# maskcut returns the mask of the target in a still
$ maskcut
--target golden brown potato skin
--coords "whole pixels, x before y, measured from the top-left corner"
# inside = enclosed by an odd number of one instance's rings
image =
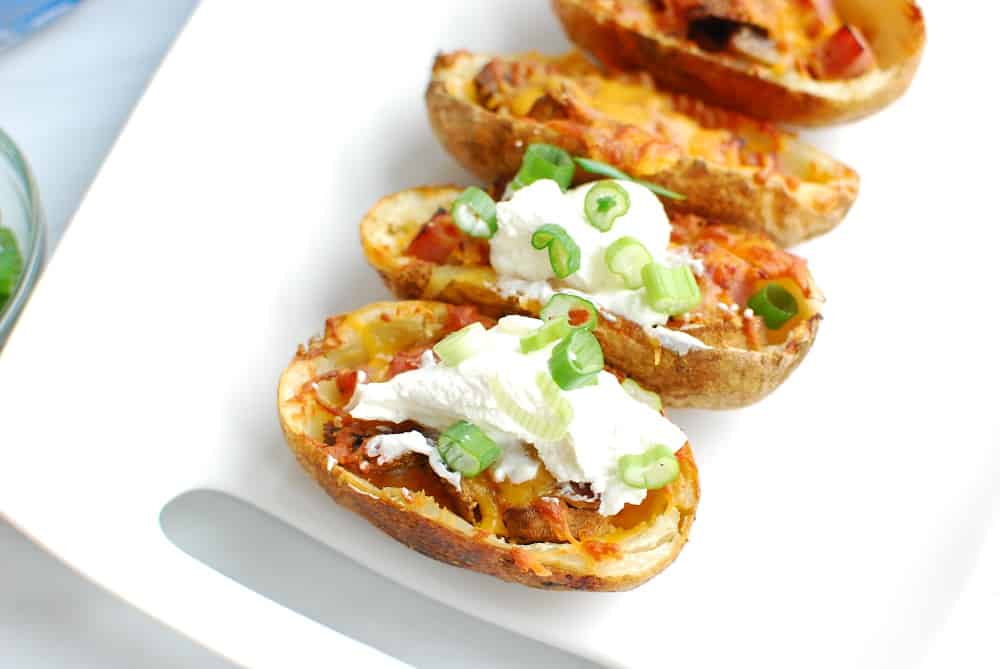
[[[920,8],[911,0],[841,0],[835,4],[845,20],[860,27],[872,43],[881,67],[858,80],[806,83],[792,75],[775,73],[725,54],[706,52],[690,42],[632,25],[624,25],[609,0],[552,0],[552,6],[570,39],[610,67],[626,70],[638,69],[650,73],[661,87],[690,94],[706,101],[770,121],[815,126],[853,121],[877,112],[899,98],[909,86],[919,65],[925,41],[925,28]]]
[[[821,316],[817,314],[793,328],[783,344],[768,346],[759,351],[724,348],[693,350],[682,356],[660,345],[635,324],[623,319],[611,321],[602,316],[595,332],[603,347],[608,363],[660,395],[668,406],[681,408],[726,409],[743,407],[761,400],[782,384],[806,356],[818,332]],[[495,316],[514,313],[537,316],[542,306],[536,301],[502,296],[495,287],[496,273],[489,267],[441,266],[405,255],[405,250],[422,225],[440,207],[447,207],[462,190],[452,185],[414,189],[385,197],[368,212],[361,224],[361,238],[366,257],[395,295],[403,299],[434,299],[456,304],[475,304],[485,313]]]
[[[764,170],[757,171],[710,162],[698,156],[686,155],[662,172],[646,173],[640,163],[642,152],[621,146],[597,146],[597,138],[566,134],[558,124],[543,123],[530,118],[496,114],[469,97],[471,83],[490,57],[478,54],[457,52],[438,55],[425,97],[430,123],[439,141],[461,164],[487,182],[511,178],[519,169],[526,146],[538,142],[560,146],[572,154],[603,160],[628,173],[685,195],[685,200],[662,200],[669,211],[687,213],[763,231],[782,246],[790,246],[828,232],[843,220],[858,195],[859,177],[853,170],[788,134],[769,127],[766,132],[775,133],[787,145],[778,159],[789,164],[821,164],[823,173],[830,175],[821,181],[792,187],[787,179]],[[685,100],[685,104],[700,109],[701,115],[721,123],[738,134],[758,134],[760,123],[734,113]],[[583,170],[577,170],[578,179],[589,177]]]
[[[362,363],[357,354],[359,337],[356,322],[410,323],[414,332],[426,332],[427,341],[437,341],[448,313],[445,304],[430,302],[386,302],[369,305],[357,311],[328,319],[325,332],[300,350],[282,376],[278,390],[278,412],[286,441],[300,464],[334,500],[358,514],[400,542],[436,560],[528,586],[556,590],[618,591],[632,589],[658,574],[676,558],[688,537],[700,494],[697,469],[688,445],[678,452],[682,467],[679,479],[674,483],[681,492],[674,507],[651,525],[625,540],[621,557],[589,558],[584,550],[572,544],[540,544],[512,545],[473,527],[423,493],[397,488],[378,488],[339,465],[330,463],[323,442],[310,436],[297,397],[301,385],[312,377],[311,361],[324,357],[336,362],[338,355]]]

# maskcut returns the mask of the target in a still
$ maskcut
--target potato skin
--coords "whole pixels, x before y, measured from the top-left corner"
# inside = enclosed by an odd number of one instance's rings
[[[282,376],[278,391],[278,412],[285,439],[300,465],[335,501],[358,514],[400,542],[436,560],[531,587],[555,590],[618,591],[632,589],[658,574],[676,558],[688,537],[700,494],[697,471],[689,445],[678,452],[683,465],[680,479],[689,498],[677,507],[677,518],[662,516],[657,520],[663,525],[649,528],[635,535],[636,551],[625,550],[624,558],[587,559],[583,550],[570,544],[532,544],[515,546],[473,527],[420,492],[412,492],[397,488],[378,488],[339,465],[331,466],[322,443],[309,437],[296,410],[295,399],[300,383],[309,376],[303,368],[311,358],[348,346],[355,336],[347,320],[369,320],[378,318],[422,320],[425,331],[438,332],[447,312],[444,304],[427,302],[374,303],[347,315],[328,319],[325,333],[298,353]]]
[[[600,0],[552,0],[552,6],[570,40],[587,50],[607,66],[624,70],[645,70],[664,88],[687,93],[709,102],[769,121],[816,126],[850,122],[875,113],[899,98],[909,86],[919,65],[925,40],[925,29],[921,12],[912,0],[892,0],[866,3],[862,0],[848,1],[856,14],[870,14],[869,26],[890,23],[894,28],[893,61],[878,72],[880,79],[874,84],[853,93],[850,82],[819,82],[807,88],[787,76],[773,75],[726,55],[706,52],[689,42],[623,25],[608,4]]]
[[[661,346],[634,323],[623,319],[612,321],[602,316],[595,333],[602,345],[608,363],[660,394],[667,406],[682,408],[727,409],[743,407],[761,400],[782,384],[807,355],[818,332],[821,316],[817,314],[792,329],[784,343],[756,351],[720,348],[693,350],[682,356]],[[448,205],[462,190],[453,186],[437,186],[410,190],[385,197],[370,210],[361,223],[361,238],[366,257],[383,279],[390,291],[402,299],[434,299],[456,304],[475,304],[489,315],[520,314],[537,316],[542,306],[536,301],[502,296],[495,285],[496,275],[492,268],[444,267],[404,255],[405,249],[421,225],[440,207]]]
[[[790,246],[830,231],[843,220],[858,195],[859,178],[853,170],[788,135],[789,151],[801,155],[799,159],[825,165],[825,170],[836,176],[821,184],[810,184],[811,188],[791,188],[784,179],[763,177],[691,156],[684,157],[668,170],[653,174],[637,174],[633,166],[607,156],[595,156],[582,138],[561,132],[552,126],[529,119],[497,114],[455,93],[465,88],[488,58],[480,55],[457,52],[437,56],[425,97],[431,127],[442,145],[465,167],[487,182],[513,177],[519,168],[525,148],[532,143],[541,142],[560,146],[572,154],[597,158],[614,164],[618,168],[685,195],[685,200],[662,200],[669,211],[688,213],[765,232],[781,246]],[[711,110],[714,116],[727,119],[727,125],[750,132],[759,123],[725,110]],[[581,169],[577,177],[585,176]]]

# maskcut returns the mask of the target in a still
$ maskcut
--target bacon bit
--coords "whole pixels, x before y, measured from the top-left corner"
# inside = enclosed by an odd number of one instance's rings
[[[353,396],[358,380],[358,371],[343,371],[337,375],[336,381],[338,390],[342,397],[349,398]]]
[[[581,543],[583,550],[592,558],[598,561],[610,558],[620,558],[622,555],[622,550],[620,546],[615,543],[592,540],[587,540]]]
[[[383,313],[378,317],[384,322],[389,322],[391,321],[391,317],[387,313]]]
[[[560,540],[575,544],[579,543],[572,533],[569,526],[565,503],[561,499],[550,497],[542,497],[534,501],[532,505],[546,521],[555,534]]]
[[[459,244],[461,240],[462,233],[451,221],[448,215],[448,221],[443,221],[444,217],[437,217],[424,225],[407,249],[406,254],[426,261],[438,264],[444,263]]]
[[[861,76],[875,67],[875,60],[872,49],[859,29],[850,25],[844,25],[827,39],[813,54],[812,74],[819,79],[851,79]]]
[[[547,577],[551,575],[551,571],[545,567],[538,558],[522,548],[517,547],[513,547],[510,552],[513,560],[516,566],[525,571],[529,571],[540,577]]]
[[[336,438],[336,433],[339,428],[332,422],[328,421],[323,424],[323,440],[326,445],[334,445]]]
[[[578,326],[582,325],[588,321],[591,313],[584,309],[571,309],[567,314],[570,326]]]
[[[483,322],[486,320],[474,305],[462,305],[458,306],[449,304],[447,307],[447,314],[444,325],[444,332],[451,332],[459,330],[466,326],[475,322]]]
[[[392,359],[388,367],[386,381],[403,372],[417,369],[420,365],[420,358],[430,346],[420,346],[397,353]]]

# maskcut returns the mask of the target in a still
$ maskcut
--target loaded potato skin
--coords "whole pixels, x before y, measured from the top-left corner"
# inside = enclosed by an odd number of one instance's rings
[[[764,398],[782,384],[806,356],[819,330],[821,294],[802,260],[782,250],[764,237],[733,226],[714,224],[695,216],[674,216],[674,241],[690,246],[707,265],[702,282],[703,303],[688,321],[671,319],[671,327],[699,336],[713,347],[679,354],[664,347],[634,322],[602,313],[595,333],[610,364],[659,395],[671,407],[725,409],[746,406]],[[361,238],[367,259],[393,293],[401,299],[433,299],[450,303],[476,305],[483,313],[495,316],[510,314],[538,315],[543,305],[536,299],[502,294],[484,241],[460,237],[441,263],[414,255],[413,244],[430,226],[449,225],[447,211],[462,189],[451,186],[415,188],[385,197],[370,210],[361,223]],[[776,332],[767,330],[758,317],[739,307],[760,282],[773,279],[784,282],[794,291],[798,285],[801,314]]]
[[[675,559],[687,539],[699,496],[697,469],[688,445],[676,453],[680,475],[666,488],[649,496],[650,503],[630,507],[614,518],[599,517],[584,503],[547,496],[563,494],[556,491],[539,498],[526,488],[548,489],[551,479],[544,476],[530,485],[506,487],[489,483],[480,476],[463,483],[461,493],[444,491],[428,474],[426,462],[417,455],[385,466],[366,456],[365,441],[376,434],[413,429],[413,425],[379,425],[351,418],[343,409],[362,371],[376,381],[406,371],[415,351],[427,348],[455,329],[476,320],[491,322],[477,311],[430,301],[377,303],[327,320],[324,332],[300,348],[278,383],[278,413],[287,443],[302,467],[334,500],[362,516],[400,542],[434,559],[520,584],[545,589],[611,591],[634,588],[660,572]],[[491,515],[491,507],[505,510],[500,519]],[[581,522],[588,517],[601,518],[600,522]]]
[[[706,101],[767,120],[809,126],[849,122],[869,115],[891,104],[907,90],[918,68],[926,36],[922,12],[913,0],[870,2],[863,0],[552,0],[552,5],[570,39],[613,69],[648,71],[662,88],[688,93]]]
[[[670,212],[691,213],[765,232],[785,247],[831,231],[846,215],[858,194],[859,177],[852,169],[784,131],[741,114],[708,105],[695,97],[656,90],[645,75],[610,73],[597,68],[576,51],[557,58],[531,54],[506,57],[458,52],[438,55],[425,96],[431,126],[440,142],[458,161],[486,182],[508,179],[519,169],[526,147],[539,141],[561,147],[571,154],[608,163],[634,177],[641,178],[682,194],[684,199],[663,199]],[[577,180],[594,178],[581,171]]]

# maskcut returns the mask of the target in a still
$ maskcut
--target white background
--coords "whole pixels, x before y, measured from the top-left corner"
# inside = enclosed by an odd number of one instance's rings
[[[911,666],[922,656],[968,580],[997,491],[995,313],[991,292],[997,235],[992,162],[998,146],[988,118],[993,95],[978,54],[992,39],[989,9],[970,17],[927,6],[931,37],[923,68],[909,97],[886,113],[850,128],[810,136],[863,173],[862,195],[845,225],[802,249],[830,300],[817,347],[798,373],[774,396],[751,411],[721,415],[677,412],[677,421],[690,431],[705,476],[705,497],[691,542],[678,564],[646,588],[626,595],[602,597],[523,592],[418,559],[335,512],[280,458],[271,466],[273,420],[259,422],[256,396],[298,342],[329,312],[378,293],[352,244],[354,220],[379,193],[426,181],[462,178],[429,137],[417,100],[434,46],[538,47],[559,42],[549,17],[530,20],[532,4],[517,1],[495,22],[472,6],[443,13],[440,24],[405,33],[448,3],[428,3],[420,18],[410,6],[392,26],[376,20],[375,9],[359,9],[358,26],[379,26],[378,39],[366,33],[338,36],[371,59],[364,79],[344,65],[309,62],[330,54],[331,13],[300,31],[283,52],[266,57],[250,47],[268,27],[288,28],[293,24],[250,11],[244,25],[223,30],[227,18],[217,2],[188,43],[203,50],[177,61],[168,90],[184,97],[159,96],[81,214],[74,255],[61,258],[39,294],[67,306],[82,279],[97,281],[108,300],[90,306],[112,330],[76,338],[88,355],[141,360],[160,374],[150,392],[160,401],[218,402],[180,369],[169,369],[137,340],[107,341],[117,334],[150,337],[178,365],[215,362],[232,373],[252,360],[245,385],[233,385],[226,410],[253,409],[249,423],[261,427],[260,445],[247,443],[243,493],[372,567],[476,614],[607,660],[641,665],[663,655],[663,647],[620,643],[654,622],[639,638],[669,641],[671,660],[702,667],[737,661],[778,666]],[[131,366],[73,361],[81,377],[66,380],[81,406],[66,409],[83,427],[107,425],[83,395],[141,377]],[[9,350],[2,369],[27,380],[28,358],[51,335],[56,311],[39,306],[27,315]],[[204,244],[184,256],[195,276],[168,274],[159,254],[186,249],[166,232],[179,221],[194,223]],[[177,315],[154,333],[134,329],[131,321],[163,314],[141,301],[152,294]],[[102,258],[102,267],[89,266],[82,254],[104,252],[115,240],[127,240],[132,258]],[[21,505],[21,515],[54,532],[55,513]],[[116,435],[83,431],[88,448],[116,449]],[[44,431],[42,442],[80,434],[55,424]],[[197,403],[182,414],[194,421],[219,417]],[[251,323],[256,337],[236,342],[221,337]],[[25,499],[38,493],[10,474],[6,484]],[[22,404],[13,429],[26,427],[34,409]],[[229,276],[205,274],[224,253]],[[178,456],[181,431],[162,446]],[[982,662],[990,639],[971,640]],[[123,270],[135,286],[108,284]],[[129,224],[140,218],[152,227],[141,235]],[[223,33],[231,54],[210,47]],[[251,301],[240,292],[241,284],[259,291]],[[197,367],[205,381],[227,381]],[[183,302],[169,291],[187,288]],[[389,44],[412,50],[403,58]],[[18,451],[13,466],[30,462]],[[78,306],[61,313],[89,314]]]

